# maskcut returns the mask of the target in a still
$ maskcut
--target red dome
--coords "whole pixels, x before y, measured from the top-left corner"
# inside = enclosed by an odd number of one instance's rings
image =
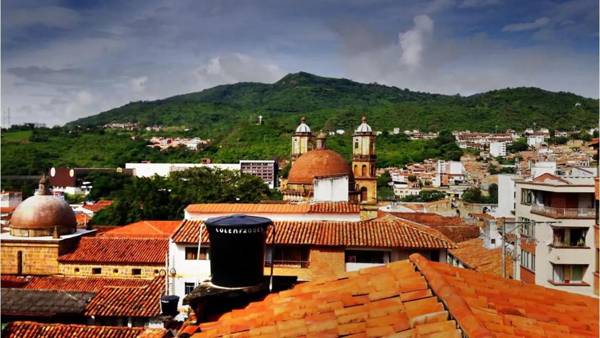
[[[288,176],[288,184],[313,184],[313,179],[316,177],[348,176],[351,180],[353,178],[351,168],[344,158],[340,154],[328,149],[317,149],[308,152],[302,155],[296,160],[291,169]]]

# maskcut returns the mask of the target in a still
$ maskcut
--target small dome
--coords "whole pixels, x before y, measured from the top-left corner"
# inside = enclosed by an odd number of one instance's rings
[[[301,122],[296,129],[296,133],[310,133],[311,131],[310,127],[305,123],[305,119],[304,116],[301,120]]]
[[[313,184],[314,177],[324,177],[341,176],[346,175],[351,179],[353,178],[351,168],[344,158],[336,152],[328,149],[317,149],[308,152],[299,157],[293,165],[288,175],[288,184]]]
[[[44,176],[40,182],[40,188],[35,195],[28,198],[18,205],[11,216],[10,223],[11,234],[18,236],[44,236],[53,235],[56,226],[58,235],[72,233],[75,229],[77,224],[74,212],[67,202],[59,198],[47,194],[48,192],[45,186],[46,180]]]
[[[366,117],[363,117],[362,119],[362,123],[360,124],[356,130],[357,133],[370,133],[372,132],[372,128],[367,124],[367,120]]]

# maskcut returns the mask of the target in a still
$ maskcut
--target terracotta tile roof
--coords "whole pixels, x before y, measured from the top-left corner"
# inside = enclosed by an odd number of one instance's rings
[[[474,218],[480,219],[484,219],[491,220],[496,218],[492,215],[488,213],[469,213],[469,217],[470,216]]]
[[[101,289],[86,307],[85,316],[120,316],[143,317],[152,317],[160,315],[160,298],[164,291],[164,277],[157,277],[149,284],[142,286],[108,286]]]
[[[490,249],[486,249],[483,245],[483,240],[481,239],[478,238],[458,243],[456,248],[448,250],[454,257],[462,262],[465,267],[473,269],[477,271],[495,274],[501,276],[502,276],[502,248]],[[505,268],[508,276],[511,275],[511,259],[507,256]]]
[[[433,213],[415,212],[410,213],[408,212],[387,212],[390,214],[399,218],[409,220],[432,227],[440,232],[455,242],[460,242],[479,237],[480,233],[479,228],[474,225],[470,225],[466,223],[459,217],[448,217]]]
[[[301,204],[283,203],[258,203],[254,204],[244,203],[214,203],[192,204],[186,207],[186,211],[191,213],[224,214],[242,213],[255,214],[295,214],[318,213],[360,213],[360,205],[344,202],[332,202],[330,203],[305,203]]]
[[[73,252],[65,254],[59,257],[58,261],[62,263],[92,263],[117,264],[164,265],[168,247],[168,239],[126,238],[103,237],[83,237]]]
[[[102,233],[101,236],[108,237],[135,238],[169,238],[181,223],[181,220],[171,221],[145,220],[118,227],[117,227]]]
[[[402,333],[401,337],[433,335],[448,337],[461,337],[461,333],[441,303],[432,293],[422,275],[418,273],[410,262],[406,260],[390,265],[346,274],[338,278],[330,278],[298,285],[293,289],[270,295],[261,302],[253,303],[244,309],[232,311],[222,316],[218,321],[199,324],[195,331],[203,330],[192,337],[211,337],[231,334],[281,336],[356,336],[387,336],[398,333]],[[193,325],[187,332],[194,331]]]
[[[78,213],[74,216],[76,216],[77,225],[86,225],[91,219],[91,217],[84,213]]]
[[[110,200],[102,200],[100,201],[95,202],[97,203],[89,204],[84,204],[82,207],[95,213],[111,205],[112,205],[113,202]]]
[[[3,288],[20,288],[25,286],[30,282],[31,278],[30,276],[23,276],[11,275],[1,274],[0,277],[0,286]]]
[[[430,262],[419,254],[412,254],[409,260],[395,262],[387,265],[344,274],[336,278],[328,278],[300,284],[292,289],[267,296],[263,301],[252,303],[245,308],[224,314],[216,321],[187,326],[182,329],[195,338],[233,335],[246,336],[338,336],[347,335],[358,336],[441,337],[574,337],[597,336],[598,328],[598,299],[503,279],[497,276],[454,267],[447,264]]]
[[[509,336],[540,337],[597,337],[599,332],[598,315],[598,299],[591,297],[556,290],[512,280],[508,280],[492,274],[482,273],[471,270],[452,267],[447,264],[431,262],[419,255],[412,255],[411,259],[427,280],[431,290],[439,297],[469,337],[476,336],[504,337]]]
[[[167,332],[163,329],[148,329],[137,327],[122,327],[102,326],[71,324],[55,324],[41,323],[26,321],[16,321],[8,323],[6,327],[2,332],[2,337],[11,338],[36,338],[40,337],[49,338],[61,338],[65,337],[78,338],[98,337],[109,338],[158,338],[167,337]]]
[[[387,219],[383,218],[370,221],[353,222],[345,221],[286,221],[274,222],[276,229],[275,244],[361,247],[428,248],[453,248],[454,243],[437,231],[417,223],[395,219]],[[185,220],[172,237],[176,243],[197,243],[200,227],[202,221]],[[202,243],[208,243],[208,235],[204,227],[202,238]],[[267,243],[273,243],[273,233],[269,230]]]
[[[30,278],[28,284],[24,286],[24,289],[53,290],[72,291],[81,291],[98,292],[105,287],[111,286],[116,287],[136,287],[149,285],[152,281],[143,279],[106,278],[74,277],[68,277],[48,276],[40,277],[36,276]]]

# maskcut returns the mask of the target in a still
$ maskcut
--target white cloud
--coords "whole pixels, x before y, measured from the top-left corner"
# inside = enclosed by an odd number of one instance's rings
[[[136,77],[129,80],[129,88],[133,91],[138,93],[142,92],[146,89],[146,85],[148,80],[148,76],[142,76],[140,77]]]
[[[515,23],[507,25],[502,28],[502,31],[507,32],[515,32],[532,30],[536,30],[545,26],[550,22],[550,19],[546,17],[541,17],[531,22],[519,23]]]
[[[434,24],[433,20],[426,15],[419,15],[414,18],[414,27],[407,31],[399,34],[399,42],[401,50],[401,55],[400,57],[401,63],[409,67],[418,67],[421,63],[422,55],[425,45],[433,32]]]
[[[197,68],[194,73],[200,87],[205,88],[216,85],[231,83],[250,81],[263,82],[273,82],[281,78],[285,73],[282,69],[272,63],[262,61],[241,53],[232,53],[211,58],[207,63]]]

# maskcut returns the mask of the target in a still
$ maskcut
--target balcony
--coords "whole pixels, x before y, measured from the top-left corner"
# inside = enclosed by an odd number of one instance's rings
[[[567,219],[594,219],[595,215],[595,211],[594,208],[558,208],[540,205],[535,205],[531,207],[531,213],[558,219],[562,218]]]

